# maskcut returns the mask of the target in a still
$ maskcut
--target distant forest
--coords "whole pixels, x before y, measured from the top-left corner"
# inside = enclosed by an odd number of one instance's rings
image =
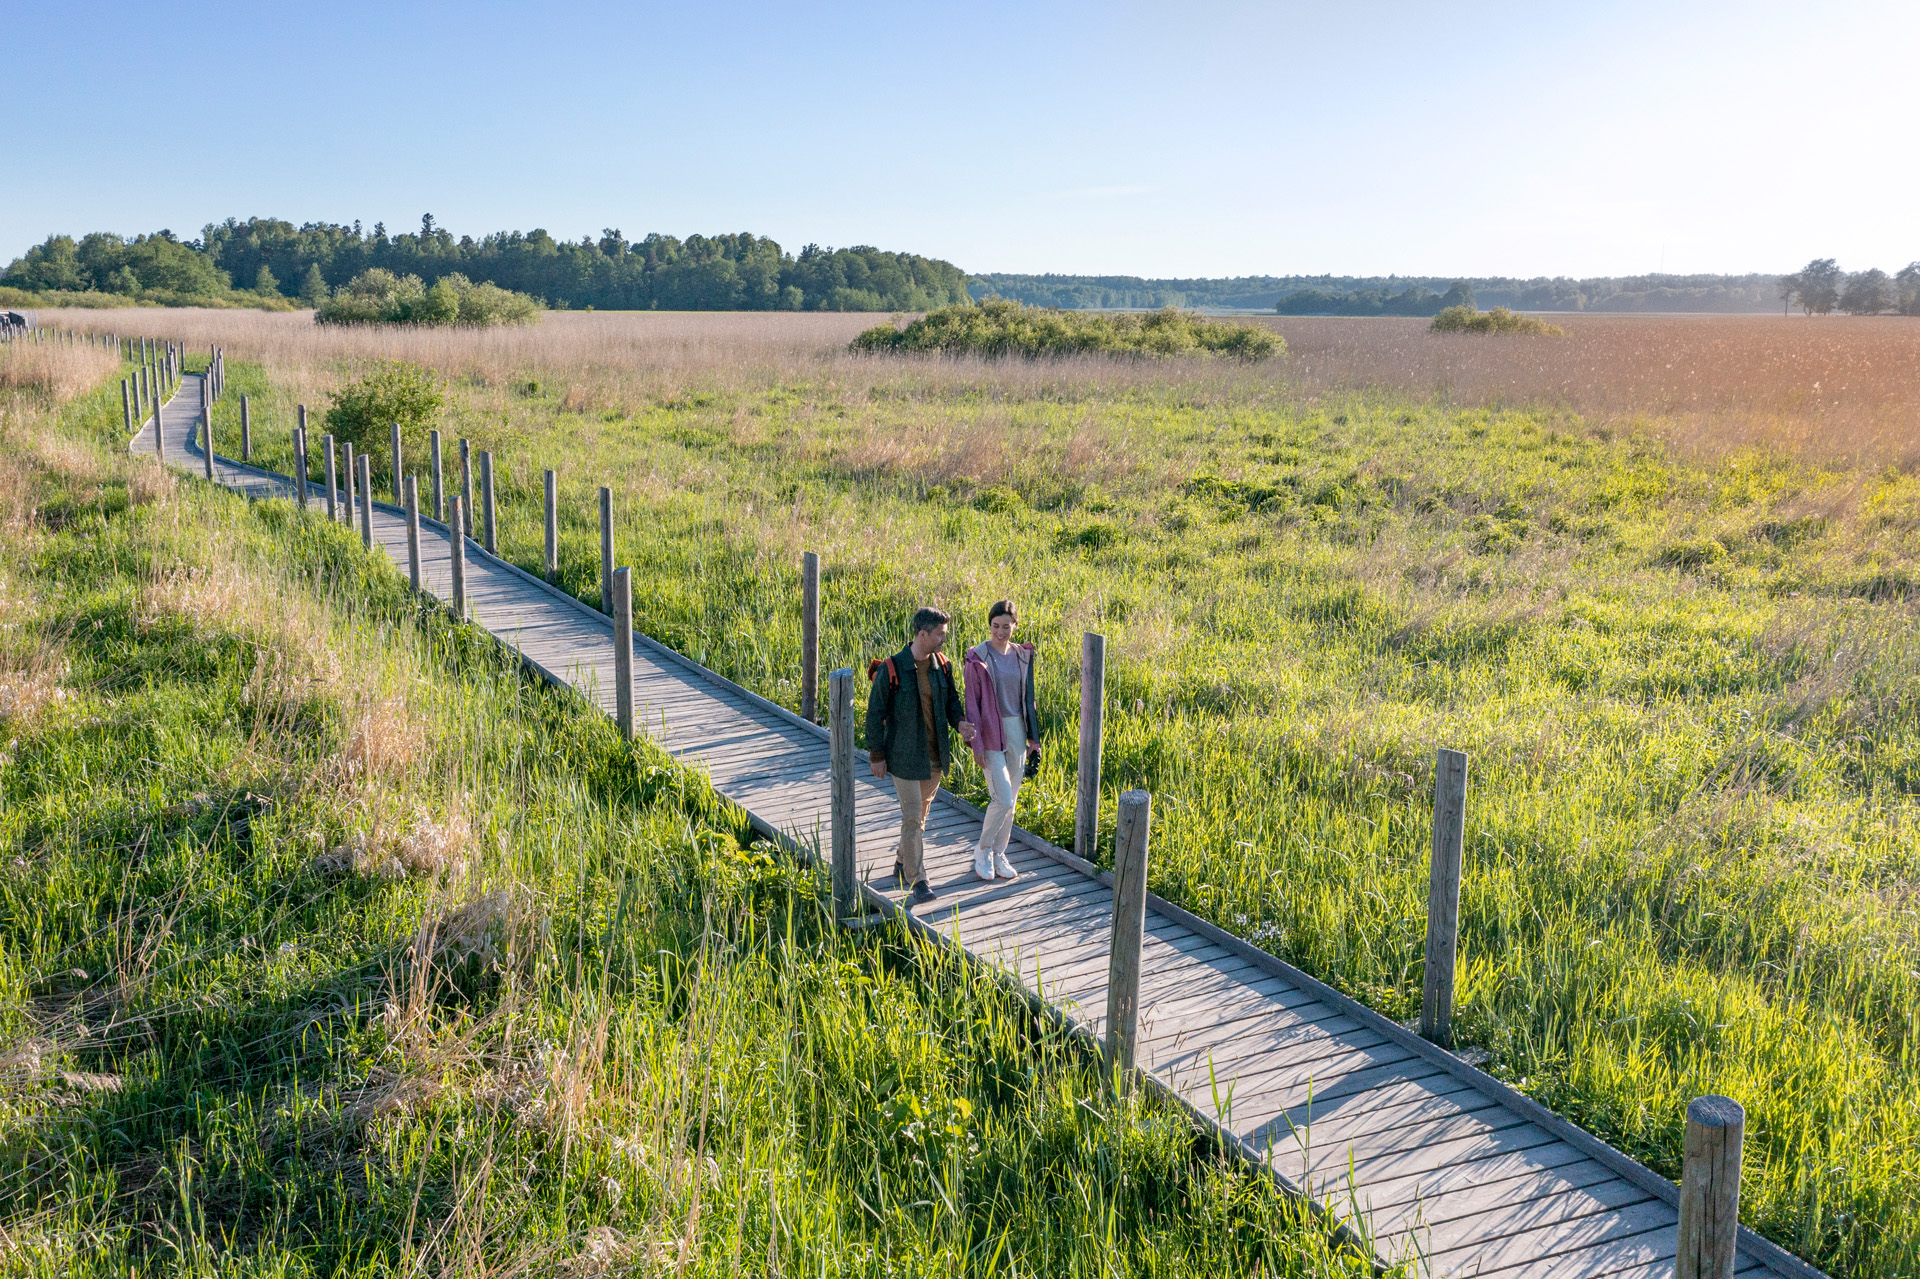
[[[530,295],[555,308],[722,310],[920,311],[967,300],[966,274],[948,262],[865,246],[831,249],[809,244],[795,256],[771,239],[746,233],[680,238],[655,233],[631,242],[614,229],[575,241],[557,240],[543,230],[456,237],[428,215],[417,232],[388,233],[383,223],[364,233],[360,226],[258,218],[207,225],[198,240],[179,240],[170,230],[130,238],[100,231],[78,238],[58,234],[30,250],[0,275],[0,285],[29,290],[118,294],[173,304],[247,294],[269,301],[294,297],[312,306],[371,267],[418,277],[428,286],[451,273]]]
[[[1278,311],[1283,314],[1390,315],[1432,315],[1463,300],[1521,310],[1762,312],[1781,308],[1779,275],[1653,275],[1575,279],[1565,278],[1447,277],[1253,276],[1228,279],[1152,279],[1124,276],[983,274],[970,277],[969,288],[975,299],[995,295],[1034,304],[1072,308],[1210,307]]]

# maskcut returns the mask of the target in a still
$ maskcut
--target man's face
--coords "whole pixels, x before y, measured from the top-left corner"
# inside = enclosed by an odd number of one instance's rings
[[[948,624],[942,623],[936,626],[919,632],[916,637],[918,647],[928,654],[940,651],[944,646],[950,629]]]

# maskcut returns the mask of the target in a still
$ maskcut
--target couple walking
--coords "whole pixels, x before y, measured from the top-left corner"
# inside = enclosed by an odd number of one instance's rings
[[[1032,645],[1012,642],[1018,616],[1011,601],[1002,600],[989,609],[989,637],[964,653],[964,700],[944,652],[951,619],[945,612],[928,606],[913,614],[913,640],[895,656],[870,663],[866,733],[873,775],[893,780],[901,810],[900,839],[894,871],[897,886],[910,886],[913,902],[933,900],[924,865],[924,828],[928,812],[950,764],[950,733],[956,729],[986,773],[991,801],[973,855],[973,873],[981,880],[1018,877],[1006,854],[1020,782],[1037,763],[1039,743],[1035,702]]]

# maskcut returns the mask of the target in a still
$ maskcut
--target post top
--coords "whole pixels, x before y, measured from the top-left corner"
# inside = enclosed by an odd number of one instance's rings
[[[1736,1101],[1725,1096],[1709,1094],[1692,1099],[1687,1108],[1687,1121],[1691,1124],[1715,1128],[1744,1127],[1745,1116],[1743,1107]]]
[[[1118,800],[1119,805],[1124,807],[1141,806],[1150,804],[1150,792],[1143,789],[1132,789],[1122,793]]]

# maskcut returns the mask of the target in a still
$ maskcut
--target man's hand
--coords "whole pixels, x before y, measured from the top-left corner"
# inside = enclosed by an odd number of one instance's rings
[[[882,758],[870,758],[870,770],[875,777],[884,779],[889,775],[888,763]]]
[[[965,744],[971,745],[975,742],[977,735],[977,726],[970,722],[962,721],[959,726],[960,736]]]

